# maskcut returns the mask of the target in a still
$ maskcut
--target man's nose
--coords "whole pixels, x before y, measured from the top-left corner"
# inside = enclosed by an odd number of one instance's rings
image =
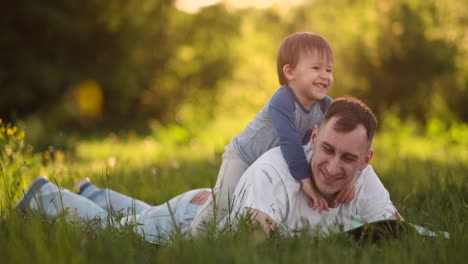
[[[330,176],[334,176],[340,173],[340,161],[339,157],[335,156],[328,162],[327,167],[327,172],[328,172]]]

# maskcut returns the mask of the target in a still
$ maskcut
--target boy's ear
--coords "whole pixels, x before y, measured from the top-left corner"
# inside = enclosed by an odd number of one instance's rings
[[[283,69],[283,71],[284,76],[289,80],[287,81],[292,81],[296,78],[295,77],[293,73],[293,68],[289,65],[291,64],[287,64],[285,66],[284,64],[282,71]]]

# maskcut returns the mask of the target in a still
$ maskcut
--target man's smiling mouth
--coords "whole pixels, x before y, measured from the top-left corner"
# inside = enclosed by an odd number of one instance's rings
[[[333,183],[339,180],[343,179],[343,177],[332,177],[330,176],[321,169],[320,170],[321,174],[323,175],[326,181],[326,182]]]

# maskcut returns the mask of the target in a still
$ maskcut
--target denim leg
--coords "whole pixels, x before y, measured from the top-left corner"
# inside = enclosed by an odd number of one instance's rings
[[[122,219],[120,224],[135,224],[134,230],[148,241],[151,242],[159,242],[167,240],[175,232],[177,228],[183,233],[187,231],[190,225],[201,206],[201,205],[189,203],[196,195],[203,191],[210,191],[210,189],[197,189],[186,192],[175,197],[163,204],[156,206],[150,207],[134,217],[130,216]]]
[[[100,219],[100,225],[104,228],[107,224],[108,213],[91,201],[83,197],[58,186],[50,182],[47,182],[40,187],[33,195],[34,195],[28,205],[33,209],[38,210],[45,216],[50,219],[53,219],[65,213],[65,217],[72,222],[82,222],[83,220]]]
[[[80,195],[90,200],[109,213],[114,216],[118,215],[123,216],[136,215],[151,207],[150,205],[144,202],[130,197],[107,188],[101,188],[97,187],[91,183],[86,183],[86,186],[83,186],[82,191]]]

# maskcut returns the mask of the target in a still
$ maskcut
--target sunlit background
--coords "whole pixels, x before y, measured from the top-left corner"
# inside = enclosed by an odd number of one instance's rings
[[[229,9],[233,10],[251,7],[256,8],[268,8],[273,7],[284,11],[284,10],[297,5],[307,2],[308,1],[300,0],[243,0],[199,0],[195,1],[185,0],[179,0],[175,2],[175,6],[180,10],[190,13],[195,13],[199,11],[203,8],[212,5],[221,3],[225,5]]]
[[[276,53],[283,39],[293,32],[305,31],[318,33],[327,39],[335,52],[335,84],[329,95],[333,97],[352,95],[362,99],[372,107],[380,120],[379,135],[386,140],[377,141],[377,146],[396,146],[395,152],[424,159],[467,160],[468,112],[468,2],[455,0],[403,1],[378,0],[296,1],[233,0],[177,1],[169,0],[105,1],[87,0],[78,5],[70,1],[55,2],[47,1],[25,5],[14,2],[5,4],[5,12],[0,24],[3,36],[0,40],[2,51],[0,63],[0,116],[4,122],[22,123],[26,131],[26,141],[38,152],[62,151],[73,153],[93,149],[86,140],[97,139],[95,152],[103,151],[101,160],[114,160],[117,143],[111,144],[106,153],[101,140],[142,139],[141,147],[152,154],[147,157],[184,147],[197,149],[197,158],[218,157],[224,145],[248,123],[279,87],[276,74]],[[138,149],[124,155],[139,158]]]

